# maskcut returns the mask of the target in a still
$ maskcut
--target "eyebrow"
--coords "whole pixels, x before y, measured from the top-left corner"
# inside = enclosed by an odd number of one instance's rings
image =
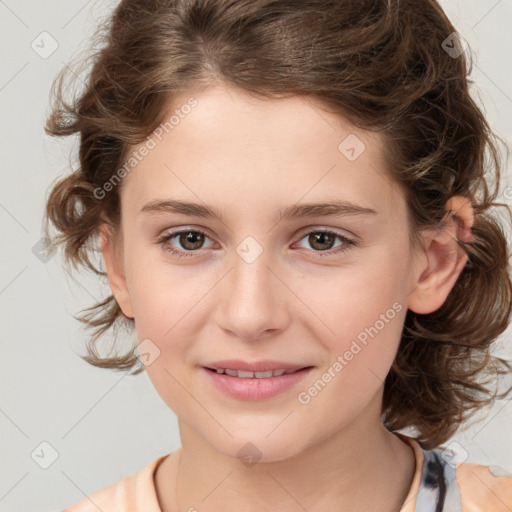
[[[304,203],[291,205],[277,211],[274,217],[273,221],[280,221],[284,219],[288,219],[321,216],[333,216],[372,215],[376,215],[377,211],[373,209],[347,201],[338,200],[321,203]],[[223,222],[223,218],[222,213],[209,205],[169,199],[165,200],[155,200],[148,203],[143,206],[140,211],[142,213],[173,213],[205,218],[212,218]]]

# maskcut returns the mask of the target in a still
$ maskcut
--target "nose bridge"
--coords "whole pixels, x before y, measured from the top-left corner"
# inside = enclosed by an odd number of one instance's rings
[[[265,251],[262,245],[253,237],[249,236],[238,245],[232,261],[232,269],[224,284],[218,303],[218,314],[217,318],[220,326],[231,331],[241,337],[255,338],[263,331],[282,327],[284,321],[286,306],[282,298],[282,291],[275,288],[283,285],[274,273],[270,249]]]
[[[272,274],[270,270],[269,251],[258,250],[252,242],[240,244],[236,251],[231,279],[232,291],[234,296],[238,294],[240,299],[256,300],[270,291],[272,285],[269,281]],[[266,300],[267,305],[269,300]]]

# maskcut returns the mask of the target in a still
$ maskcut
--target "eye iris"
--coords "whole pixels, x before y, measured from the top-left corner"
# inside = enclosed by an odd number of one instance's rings
[[[204,242],[204,236],[202,233],[194,232],[184,232],[180,234],[179,241],[182,246],[191,250],[198,249]],[[187,243],[190,243],[194,246],[190,247],[187,247]],[[194,239],[200,239],[198,241]]]
[[[323,249],[327,248],[321,244],[326,244],[328,245],[327,249],[332,248],[332,244],[336,238],[332,234],[321,232],[316,233],[309,234],[309,242],[313,248],[319,242],[321,246],[316,248]],[[326,243],[325,238],[328,238]]]

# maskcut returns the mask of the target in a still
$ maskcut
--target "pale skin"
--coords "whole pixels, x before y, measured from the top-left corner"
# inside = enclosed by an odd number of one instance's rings
[[[157,392],[178,417],[182,446],[160,465],[154,478],[161,511],[239,512],[282,510],[315,512],[337,510],[397,512],[404,503],[413,477],[414,457],[411,448],[381,425],[381,409],[384,380],[394,359],[407,309],[423,314],[435,311],[444,303],[468,258],[455,239],[469,239],[474,214],[467,199],[455,195],[446,206],[455,211],[445,231],[424,231],[424,247],[413,252],[409,243],[405,200],[401,189],[385,174],[380,136],[361,130],[303,97],[261,101],[235,89],[220,85],[173,99],[171,113],[193,95],[199,104],[125,177],[121,192],[121,237],[114,241],[104,223],[101,228],[101,244],[110,286],[125,316],[135,319],[138,342],[148,338],[160,349],[160,356],[145,368]],[[310,379],[291,390],[261,402],[247,402],[225,396],[207,384],[200,365],[227,357],[247,360],[278,359],[315,367]],[[396,303],[403,307],[314,399],[305,405],[298,402],[296,394],[309,388],[363,330],[372,325]],[[343,199],[374,210],[378,213],[274,220],[276,210],[298,203],[321,203]],[[140,213],[142,206],[156,199],[171,199],[208,205],[222,212],[223,220],[166,212]],[[182,259],[166,251],[157,238],[180,228],[206,232],[203,244],[181,246],[179,235],[167,242],[176,250],[193,255]],[[337,147],[349,134],[355,134],[367,148],[352,162]],[[335,237],[327,247],[312,245],[309,234],[328,229],[357,242],[354,247]],[[237,254],[236,247],[250,235],[264,252],[250,264]],[[257,464],[247,468],[236,455],[248,441],[257,447],[262,457]],[[334,253],[345,244],[346,251]]]

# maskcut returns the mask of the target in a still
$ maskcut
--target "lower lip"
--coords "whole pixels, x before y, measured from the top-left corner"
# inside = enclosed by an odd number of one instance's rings
[[[267,378],[246,378],[234,377],[209,370],[203,367],[202,369],[207,375],[215,387],[225,394],[233,398],[249,401],[255,401],[267,399],[294,387],[296,385],[309,374],[313,367],[306,368],[289,374]]]

